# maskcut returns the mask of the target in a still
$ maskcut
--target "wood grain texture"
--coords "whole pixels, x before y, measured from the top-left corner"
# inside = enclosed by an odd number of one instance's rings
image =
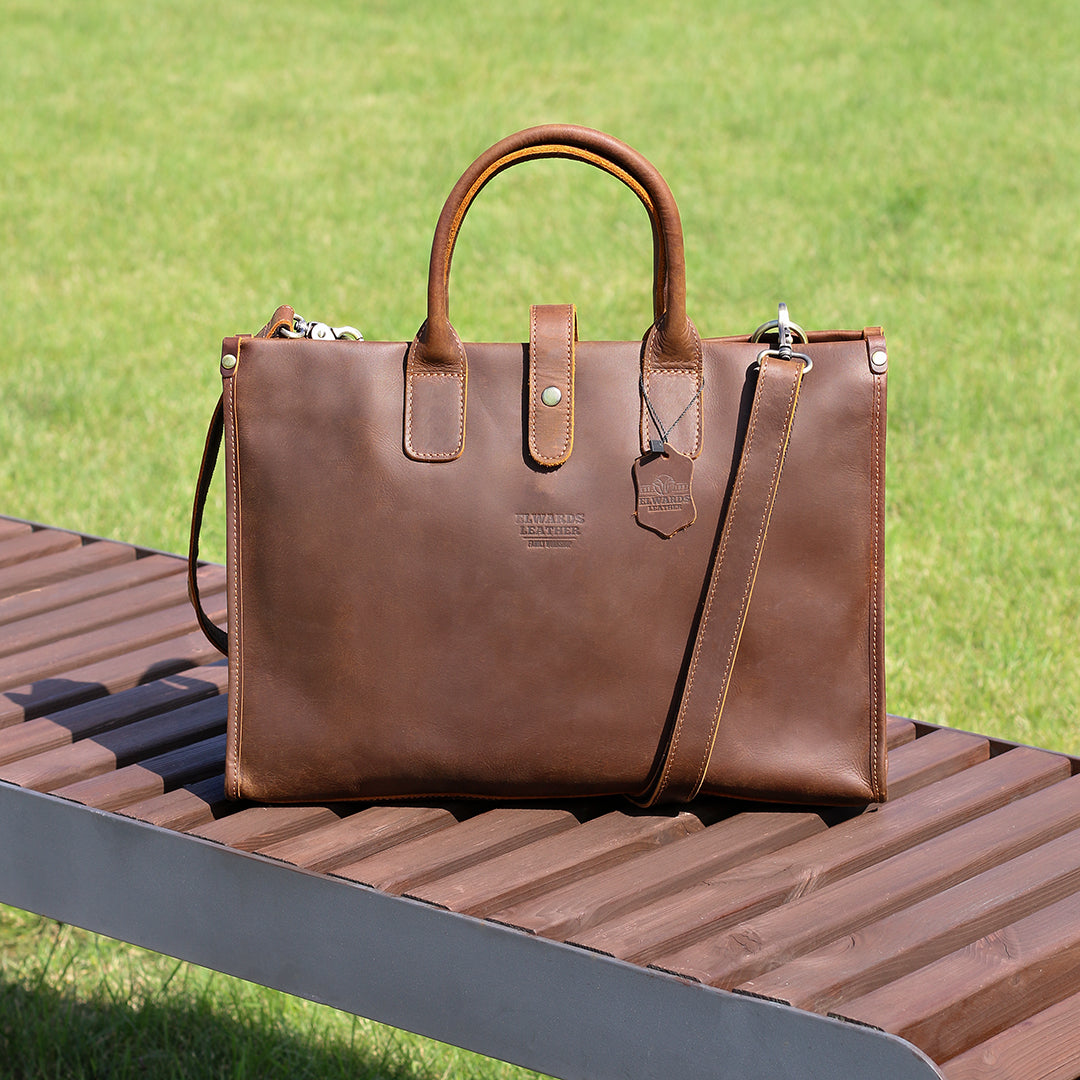
[[[54,790],[112,769],[119,768],[224,730],[227,710],[227,700],[221,696],[189,704],[164,715],[157,715],[106,731],[92,738],[86,738],[67,746],[62,746],[0,767],[0,778],[10,783],[40,791]]]
[[[391,805],[370,807],[292,838],[265,845],[259,849],[260,853],[307,869],[325,872],[348,863],[356,863],[387,849],[429,835],[457,824],[457,820],[448,809],[438,806],[404,806]]]
[[[648,851],[701,830],[701,822],[691,814],[637,816],[616,811],[586,822],[568,831],[534,841],[528,845],[408,889],[408,895],[458,912],[482,916],[510,903],[531,898],[550,888],[577,881],[642,852]]]
[[[0,729],[0,765],[28,757],[156,715],[168,712],[206,698],[223,694],[227,691],[228,671],[226,664],[222,662],[216,665],[196,668],[122,691],[109,697],[99,697],[72,708]]]
[[[922,738],[905,743],[890,751],[888,759],[888,788],[890,800],[894,800],[937,781],[956,774],[988,758],[991,750],[986,740],[960,732],[944,730]]]
[[[75,534],[49,529],[43,529],[17,535],[0,541],[0,569],[12,566],[59,552],[77,548],[82,545],[81,538]]]
[[[985,1042],[946,1062],[942,1070],[946,1080],[1076,1080],[1080,1075],[1080,994],[1074,994],[992,1037]]]
[[[90,580],[99,572],[122,565],[134,565],[137,553],[131,545],[98,541],[0,570],[0,624],[62,606],[68,601],[55,599],[65,594],[56,587],[61,583],[74,579]],[[75,590],[74,594],[84,599],[93,594]],[[159,562],[176,561],[158,557]]]
[[[109,620],[99,628],[65,637],[0,660],[0,690],[40,680],[65,671],[71,667],[118,655],[183,633],[196,625],[194,615],[184,589],[181,597],[165,608],[129,617],[120,603]],[[211,597],[223,595],[226,583],[223,570],[211,566],[201,578],[205,580],[205,592]]]
[[[670,954],[736,923],[816,890],[1067,777],[1069,763],[1058,755],[1024,749],[1016,750],[873,809],[785,849],[708,878],[676,896],[641,908],[629,917],[602,924],[570,939],[575,943],[637,963],[651,963],[658,956]]]
[[[131,584],[120,592],[111,592],[65,606],[61,612],[51,611],[19,619],[6,625],[0,638],[0,658],[17,653],[26,653],[58,641],[89,633],[187,602],[187,583],[184,575],[172,574],[138,584]],[[207,584],[210,589],[223,580],[219,575],[207,574]]]
[[[497,808],[486,812],[438,833],[409,841],[392,849],[337,867],[334,874],[396,894],[418,888],[438,877],[454,873],[553,834],[567,831],[578,825],[577,819],[567,809]]]
[[[208,778],[223,770],[226,736],[221,735],[180,747],[154,758],[56,789],[53,794],[100,809],[118,811],[129,805],[164,794],[167,790]]]
[[[895,1033],[915,1044],[936,1061],[947,1061],[1045,1009],[1075,992],[1077,970],[1080,966],[1080,894],[1075,894],[990,934],[909,975],[849,1003],[838,1012],[845,1017]]]
[[[674,894],[708,876],[715,875],[751,859],[774,852],[804,838],[825,831],[827,826],[818,814],[810,812],[771,813],[747,811],[652,851],[636,854],[582,880],[544,890],[541,894],[526,900],[518,900],[491,912],[490,918],[541,935],[561,939],[580,934],[604,921],[611,921],[649,903]]]
[[[735,988],[821,1013],[836,1010],[848,1002],[935,961],[978,938],[1080,890],[1080,830],[1074,830],[1061,837],[881,919],[875,921]]]
[[[0,694],[0,727],[38,717],[220,659],[221,654],[206,639],[202,631],[193,629],[185,633],[76,667],[41,681],[13,688]],[[219,594],[209,606],[212,618],[225,618],[225,594]]]
[[[187,831],[196,826],[213,820],[219,811],[235,808],[233,804],[227,804],[224,788],[224,774],[218,774],[174,789],[164,793],[133,802],[119,808],[118,812],[145,822],[178,831]]]
[[[875,920],[909,906],[1080,827],[1080,776],[1034,793],[807,895],[682,949],[656,958],[654,965],[729,990],[841,935],[854,933]]]
[[[189,830],[190,834],[215,841],[243,851],[255,851],[264,846],[296,837],[310,830],[339,820],[338,815],[327,806],[257,806],[245,809],[205,824],[201,824]]]

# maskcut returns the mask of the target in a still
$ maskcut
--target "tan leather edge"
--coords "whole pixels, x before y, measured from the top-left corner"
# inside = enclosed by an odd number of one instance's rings
[[[870,773],[873,800],[882,802],[887,800],[887,760],[885,742],[885,695],[883,654],[884,650],[884,532],[886,409],[886,365],[879,370],[871,359],[870,364],[874,382],[871,510],[874,532],[872,539],[869,630],[871,654],[870,675],[870,692],[872,739]],[[885,339],[879,327],[866,331],[868,356],[872,358],[875,352],[886,350]]]
[[[225,769],[225,791],[230,797],[238,799],[242,729],[243,675],[242,597],[240,565],[241,561],[242,524],[238,445],[235,374],[223,379],[225,452],[228,571],[229,693],[227,741]],[[236,344],[237,368],[243,341],[239,339]]]

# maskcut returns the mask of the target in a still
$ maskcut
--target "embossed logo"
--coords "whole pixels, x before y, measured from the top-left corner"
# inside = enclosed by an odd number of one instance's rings
[[[536,550],[565,549],[572,548],[578,539],[582,536],[585,524],[585,514],[543,513],[517,513],[514,519],[521,538],[528,548]]]
[[[643,486],[638,493],[638,509],[652,513],[685,512],[691,501],[691,483],[680,482],[667,474],[656,476],[651,483]]]

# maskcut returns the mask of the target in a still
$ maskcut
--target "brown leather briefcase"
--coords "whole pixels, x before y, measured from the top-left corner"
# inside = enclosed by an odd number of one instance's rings
[[[283,802],[439,796],[522,798],[624,794],[644,804],[688,801],[700,793],[807,803],[859,803],[884,799],[883,542],[886,352],[880,329],[803,334],[785,312],[750,336],[702,338],[687,315],[683,235],[673,195],[656,169],[624,143],[591,129],[546,125],[512,135],[481,155],[456,184],[437,223],[429,271],[426,319],[412,343],[365,342],[351,329],[309,324],[284,307],[259,334],[226,338],[222,351],[223,394],[211,426],[193,514],[192,566],[209,480],[224,436],[229,598],[228,636],[199,613],[205,630],[231,660],[226,789],[232,796]],[[573,306],[522,307],[523,343],[461,343],[448,318],[448,284],[456,236],[473,198],[502,169],[540,157],[570,158],[599,167],[629,186],[647,209],[655,242],[654,322],[639,342],[579,342]]]

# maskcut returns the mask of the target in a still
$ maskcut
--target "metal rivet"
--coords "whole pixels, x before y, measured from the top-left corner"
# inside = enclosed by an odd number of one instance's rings
[[[541,399],[544,405],[551,407],[557,406],[560,402],[562,398],[562,392],[557,386],[549,386],[541,392]]]
[[[233,354],[225,354],[221,360],[221,367],[228,369],[232,369],[236,367],[237,363],[237,356]]]
[[[873,371],[880,372],[887,370],[887,353],[883,350],[877,350],[870,356],[870,364]]]

